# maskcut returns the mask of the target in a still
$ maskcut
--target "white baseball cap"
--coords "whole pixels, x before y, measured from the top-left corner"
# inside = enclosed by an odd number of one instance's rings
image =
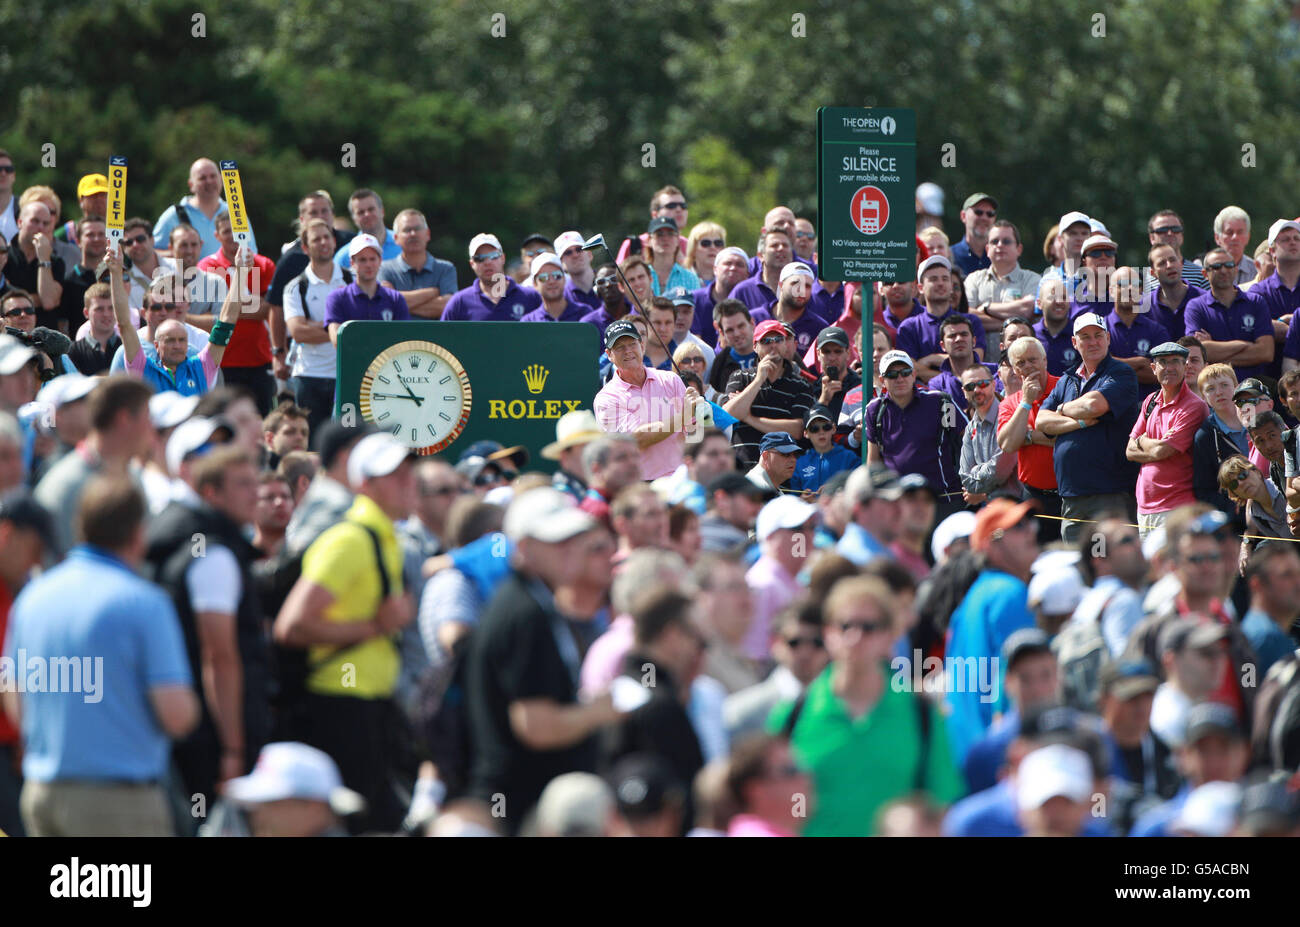
[[[1072,334],[1077,335],[1085,327],[1095,326],[1107,331],[1106,323],[1097,313],[1085,312],[1077,316],[1073,324]]]
[[[944,209],[944,192],[938,185],[932,182],[925,182],[916,187],[915,198],[919,203],[923,212],[928,215],[937,216],[942,216]]]
[[[963,510],[954,513],[946,518],[934,529],[931,546],[934,559],[936,563],[942,560],[947,550],[952,544],[961,539],[968,539],[973,533],[975,525],[976,517],[974,512]]]
[[[565,251],[572,247],[576,246],[582,248],[586,242],[584,238],[578,231],[566,231],[554,240],[554,250],[557,255],[563,255]]]
[[[348,480],[354,489],[367,479],[386,476],[395,471],[402,462],[413,455],[413,451],[386,431],[366,436],[356,443],[349,457],[347,471]]]
[[[527,537],[547,543],[559,543],[570,539],[596,526],[598,522],[588,513],[578,508],[571,495],[543,485],[515,497],[508,506],[504,519],[503,530],[509,540],[516,543]]]
[[[1096,233],[1086,239],[1081,248],[1080,252],[1081,256],[1085,255],[1092,249],[1096,247],[1107,247],[1113,249],[1117,249],[1117,244],[1105,234]]]
[[[348,247],[348,252],[349,258],[353,258],[362,251],[368,248],[373,248],[382,257],[383,251],[380,242],[372,235],[363,232],[353,237],[350,241]]]
[[[539,835],[559,837],[578,836],[603,836],[609,820],[615,809],[615,797],[609,785],[598,776],[585,772],[569,772],[552,779],[539,798],[536,814],[536,825]]]
[[[950,271],[952,270],[952,265],[948,258],[942,255],[932,255],[924,260],[917,268],[917,280],[919,283],[923,275],[928,269],[934,266],[941,266]]]
[[[1110,233],[1104,224],[1098,219],[1090,217],[1089,220],[1090,231],[1094,234],[1110,237]]]
[[[183,396],[173,390],[154,394],[150,399],[149,404],[151,422],[155,430],[162,431],[179,425],[191,417],[201,398],[199,395]]]
[[[783,494],[769,502],[760,510],[756,522],[756,536],[760,542],[765,540],[777,530],[798,528],[817,515],[819,510],[815,505],[804,502],[795,496]]]
[[[344,786],[337,766],[327,754],[317,748],[296,742],[269,743],[262,748],[253,771],[247,775],[228,780],[225,795],[237,805],[258,805],[286,799],[304,799],[328,803],[336,814],[347,816],[365,808],[365,800],[360,794]]]
[[[1021,762],[1016,773],[1017,804],[1022,812],[1037,809],[1053,797],[1065,797],[1076,802],[1085,802],[1094,790],[1091,763],[1085,752],[1064,744],[1050,744],[1029,753]]]
[[[731,256],[738,256],[748,264],[749,257],[745,251],[741,248],[736,246],[729,246],[720,250],[715,257],[715,265],[726,257]]]
[[[1060,615],[1073,614],[1083,597],[1085,589],[1079,570],[1072,566],[1042,569],[1033,574],[1028,587],[1027,603],[1031,609],[1036,609],[1047,615]]]
[[[916,369],[913,360],[906,352],[897,349],[886,352],[881,358],[878,372],[882,377],[893,363],[905,363],[911,371]]]
[[[549,252],[543,252],[533,258],[530,268],[530,278],[535,278],[536,274],[544,267],[548,265],[553,265],[563,271],[563,267],[558,254]]]
[[[103,380],[86,376],[78,372],[60,375],[44,384],[37,395],[36,400],[48,404],[55,409],[84,398]]]
[[[1072,225],[1078,223],[1083,223],[1089,226],[1091,231],[1091,220],[1086,214],[1079,211],[1071,211],[1063,215],[1060,219],[1058,225],[1058,234],[1063,233]]]
[[[9,375],[16,373],[29,361],[37,355],[37,351],[11,335],[5,334],[0,334],[0,374]]]
[[[796,276],[806,276],[811,279],[815,277],[810,266],[799,261],[792,261],[781,269],[779,276],[779,285],[791,277]]]
[[[1170,831],[1181,832],[1203,837],[1228,837],[1235,827],[1243,793],[1242,787],[1235,782],[1211,781],[1191,791],[1179,813],[1171,824]]]
[[[1279,219],[1272,224],[1269,229],[1267,242],[1270,246],[1274,243],[1278,235],[1283,230],[1289,228],[1300,232],[1300,222],[1295,220],[1283,219]]]
[[[504,249],[496,236],[489,233],[480,233],[472,238],[469,247],[469,256],[472,258],[480,247],[485,244],[491,245],[498,250],[504,252]]]
[[[180,467],[187,457],[209,444],[214,433],[221,428],[225,428],[233,434],[234,428],[223,419],[216,417],[194,417],[187,420],[177,427],[168,440],[165,450],[165,456],[168,469],[173,476],[179,476]]]

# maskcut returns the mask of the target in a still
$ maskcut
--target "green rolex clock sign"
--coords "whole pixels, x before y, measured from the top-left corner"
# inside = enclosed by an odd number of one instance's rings
[[[587,323],[438,322],[434,321],[354,321],[343,324],[338,333],[338,372],[335,419],[369,422],[391,433],[421,455],[440,454],[454,460],[463,449],[479,439],[493,439],[507,446],[524,445],[531,453],[530,469],[554,469],[540,454],[542,448],[555,440],[556,421],[568,411],[591,408],[598,387],[599,331]]]

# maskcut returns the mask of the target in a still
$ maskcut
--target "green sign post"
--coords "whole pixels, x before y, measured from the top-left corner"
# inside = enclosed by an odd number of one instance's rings
[[[862,282],[863,418],[873,379],[871,361],[873,338],[873,281],[913,280],[916,266],[915,228],[916,122],[914,109],[819,107],[817,115],[818,167],[818,260],[821,280]],[[865,435],[861,447],[866,461]]]
[[[506,446],[523,445],[531,451],[530,469],[554,470],[554,464],[540,457],[541,448],[555,440],[556,421],[569,410],[590,409],[600,386],[598,377],[599,331],[586,323],[536,323],[397,321],[356,321],[343,324],[338,335],[338,373],[335,417],[344,421],[368,421],[390,432],[421,454],[444,454],[453,459],[475,440],[493,439]]]

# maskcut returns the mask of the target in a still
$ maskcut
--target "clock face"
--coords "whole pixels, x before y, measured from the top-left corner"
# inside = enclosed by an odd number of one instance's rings
[[[460,435],[469,419],[471,407],[471,390],[468,376],[457,358],[442,347],[427,341],[406,341],[391,346],[373,360],[363,376],[360,392],[360,407],[363,418],[386,430],[420,454],[433,454],[442,450]]]

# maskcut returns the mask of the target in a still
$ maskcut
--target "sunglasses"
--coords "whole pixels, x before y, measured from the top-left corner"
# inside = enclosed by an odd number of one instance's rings
[[[822,649],[824,646],[824,640],[820,637],[796,637],[785,638],[786,645],[794,650],[803,645],[809,645],[816,649]]]
[[[1222,554],[1215,552],[1187,556],[1185,559],[1188,563],[1195,565],[1199,565],[1218,562],[1222,560]]]
[[[1179,234],[1183,232],[1183,227],[1180,225],[1172,225],[1159,228],[1151,229],[1152,233],[1159,235],[1175,234]]]
[[[721,248],[725,246],[725,239],[708,239],[702,238],[697,241],[697,246],[708,247]]]
[[[846,634],[853,630],[859,630],[864,636],[874,633],[884,631],[889,629],[889,623],[885,621],[874,622],[858,621],[856,622],[843,622],[839,623],[839,628],[841,632]]]
[[[992,383],[992,379],[985,379],[965,384],[962,386],[965,393],[974,393],[977,389],[987,387]]]
[[[133,237],[124,239],[124,243],[129,246],[141,244],[150,240],[148,235],[141,234]]]
[[[829,432],[834,430],[834,426],[828,424],[811,425],[806,427],[805,431],[810,434],[817,434],[825,432]]]
[[[1232,269],[1236,267],[1236,262],[1229,261],[1227,262],[1218,262],[1206,264],[1204,269],[1211,270]]]
[[[660,210],[669,209],[675,210],[679,209],[683,210],[687,208],[687,204],[682,201],[676,201],[672,202],[662,202],[659,207]]]
[[[614,275],[600,277],[595,279],[594,284],[597,287],[607,287],[616,285],[617,279]]]
[[[561,256],[563,258],[569,258],[581,253],[581,248],[575,245],[565,250]]]
[[[508,471],[490,472],[482,474],[475,478],[474,483],[475,486],[483,486],[490,485],[497,482],[508,482],[512,481],[519,476],[518,471]]]
[[[27,315],[35,316],[36,312],[34,307],[28,306],[12,309],[5,311],[4,316],[8,318],[12,318]]]
[[[1249,396],[1236,399],[1233,400],[1233,404],[1239,408],[1249,405],[1253,405],[1261,401],[1261,397],[1257,396]]]
[[[145,307],[146,311],[173,311],[179,308],[180,304],[172,302],[164,303],[155,302]]]
[[[457,487],[439,487],[422,491],[421,495],[426,497],[459,495],[462,491]]]
[[[795,238],[808,240],[816,238],[815,233],[803,231],[796,231]]]
[[[975,209],[971,211],[977,216],[982,217],[991,218],[996,216],[996,211]]]
[[[545,248],[536,248],[534,249],[524,249],[524,254],[531,258],[541,254],[546,253],[547,249]],[[484,259],[490,259],[485,257]]]
[[[1018,243],[1014,238],[998,238],[989,240],[989,244],[997,246],[1012,246]]]
[[[884,379],[889,380],[899,379],[910,375],[914,372],[910,369],[903,368],[905,369],[893,369],[886,371],[883,375]]]
[[[483,263],[502,258],[504,255],[502,251],[497,250],[481,254],[471,258],[471,261],[478,263]],[[543,253],[540,251],[535,252],[531,252],[531,254]]]
[[[552,272],[543,272],[535,275],[535,279],[539,282],[545,283],[560,280],[564,278],[564,273],[560,271],[556,271]]]
[[[704,358],[697,355],[684,357],[679,363],[706,366],[706,362]]]
[[[16,172],[16,169],[14,165],[0,165],[0,173],[5,173],[12,174]]]
[[[1085,256],[1100,257],[1109,257],[1114,258],[1117,253],[1115,249],[1097,248],[1089,251]]]
[[[787,339],[782,335],[770,335],[772,336],[767,336],[760,339],[759,344],[766,345],[782,344]]]

